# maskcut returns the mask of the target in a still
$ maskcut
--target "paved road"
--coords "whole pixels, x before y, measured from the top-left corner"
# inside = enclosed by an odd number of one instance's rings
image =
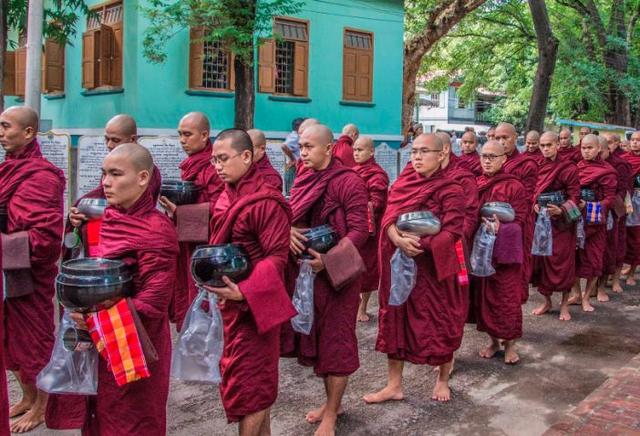
[[[477,357],[477,351],[487,340],[471,326],[467,326],[452,382],[453,400],[447,404],[438,404],[429,399],[436,377],[429,367],[409,365],[405,368],[405,401],[389,404],[368,406],[361,401],[361,395],[384,386],[386,371],[385,356],[374,351],[376,320],[358,326],[361,368],[351,379],[344,401],[345,415],[339,419],[338,435],[458,435],[538,435],[602,383],[610,375],[640,351],[640,340],[638,336],[640,294],[635,289],[613,297],[610,303],[597,305],[594,314],[583,314],[576,305],[572,309],[573,320],[567,323],[557,320],[558,310],[538,318],[528,314],[542,299],[533,291],[531,301],[525,306],[524,333],[520,348],[521,363],[515,366],[505,366],[499,357],[488,361]],[[168,422],[169,434],[183,436],[216,435],[235,435],[236,427],[227,425],[215,387],[174,382],[171,387]],[[305,412],[323,401],[322,381],[314,377],[310,369],[301,367],[291,360],[281,360],[280,396],[272,412],[273,435],[312,435],[315,427],[304,422]],[[78,432],[57,432],[40,429],[30,434],[59,436]],[[12,383],[12,398],[16,397],[16,385]]]

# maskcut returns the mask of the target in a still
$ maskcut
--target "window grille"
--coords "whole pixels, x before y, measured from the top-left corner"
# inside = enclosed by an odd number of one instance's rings
[[[223,48],[221,41],[204,41],[203,76],[202,84],[204,88],[219,89],[229,89],[229,55]]]
[[[276,81],[275,85],[276,93],[287,94],[293,94],[294,70],[294,59],[295,43],[291,41],[277,41],[276,50]]]

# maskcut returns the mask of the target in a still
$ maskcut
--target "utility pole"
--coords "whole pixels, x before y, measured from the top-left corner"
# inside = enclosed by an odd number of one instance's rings
[[[42,62],[42,44],[43,22],[43,0],[29,0],[28,9],[27,38],[26,80],[25,89],[25,104],[35,110],[40,117]]]

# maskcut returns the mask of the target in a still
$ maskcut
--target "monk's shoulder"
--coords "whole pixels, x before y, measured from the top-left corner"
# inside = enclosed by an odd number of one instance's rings
[[[166,215],[159,211],[155,209],[151,211],[144,217],[149,226],[149,230],[160,235],[168,240],[177,239],[177,235],[174,224],[172,222]]]

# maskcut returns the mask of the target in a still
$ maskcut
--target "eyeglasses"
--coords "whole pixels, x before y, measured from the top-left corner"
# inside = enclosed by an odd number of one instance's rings
[[[480,156],[481,160],[484,160],[492,162],[496,160],[499,157],[505,156],[505,154],[495,155],[497,154],[481,154]]]
[[[413,149],[411,150],[411,154],[412,156],[416,156],[420,155],[421,156],[430,153],[438,153],[443,151],[441,150],[433,150],[425,148],[422,148],[418,149]]]
[[[210,161],[213,166],[218,165],[225,166],[229,161],[230,160],[241,155],[241,153],[239,153],[232,156],[226,156],[224,155],[219,157],[213,156],[212,157]]]

